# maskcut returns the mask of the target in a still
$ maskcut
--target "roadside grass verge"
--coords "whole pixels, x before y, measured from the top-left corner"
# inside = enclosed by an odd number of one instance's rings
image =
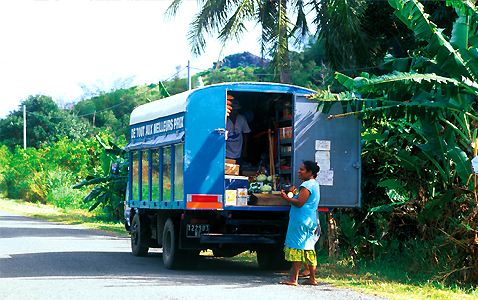
[[[340,288],[346,288],[391,300],[404,299],[423,300],[421,299],[448,300],[478,299],[478,289],[470,286],[466,287],[455,285],[446,285],[440,282],[435,282],[417,279],[412,279],[403,274],[397,274],[397,269],[391,268],[380,268],[376,266],[372,266],[360,265],[350,266],[346,259],[333,260],[324,255],[318,256],[318,264],[316,274],[317,281],[328,283]],[[255,253],[251,253],[247,251],[236,256],[227,259],[249,263],[257,263],[256,257]],[[288,276],[289,272],[278,272],[278,275],[284,276]]]
[[[329,282],[338,287],[349,288],[389,299],[448,299],[478,299],[478,291],[476,287],[445,284],[441,282],[434,281],[418,278],[409,278],[406,274],[402,274],[399,268],[379,267],[375,265],[358,264],[352,267],[348,263],[346,259],[338,260],[332,260],[327,257],[320,257],[317,272],[320,281]]]
[[[21,200],[12,200],[0,199],[0,209],[27,216],[41,219],[56,222],[72,225],[79,225],[86,228],[92,229],[96,229],[112,233],[126,235],[126,232],[123,224],[119,222],[113,222],[109,220],[104,216],[95,212],[88,212],[88,210],[74,209],[63,209],[55,207],[51,205],[43,204],[39,202],[33,203]]]
[[[439,300],[478,299],[478,291],[476,287],[444,284],[440,282],[417,278],[417,279],[410,278],[405,274],[400,273],[399,269],[392,266],[373,264],[356,264],[351,266],[347,259],[332,260],[322,253],[318,253],[317,281],[330,283],[337,287],[352,289],[366,294],[370,294],[389,299],[432,299]],[[23,215],[50,221],[82,226],[86,228],[101,230],[112,233],[126,235],[123,223],[117,223],[109,221],[99,213],[80,210],[59,209],[53,206],[39,203],[32,203],[20,200],[10,200],[0,199],[0,209]],[[256,254],[247,251],[230,258],[221,258],[252,264],[257,264]],[[212,256],[212,251],[205,251],[200,254],[207,256]],[[279,272],[279,276],[287,276],[288,272]]]

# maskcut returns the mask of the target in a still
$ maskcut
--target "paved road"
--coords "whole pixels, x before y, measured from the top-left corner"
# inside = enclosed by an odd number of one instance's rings
[[[131,255],[129,237],[104,233],[104,232],[39,220],[0,211],[0,300],[19,299],[25,300],[40,299],[56,300],[61,299],[119,299],[135,300],[140,299],[194,299],[221,300],[232,299],[236,300],[265,299],[380,299],[380,298],[344,289],[337,289],[328,284],[322,284],[318,286],[302,286],[296,287],[280,285],[277,283],[286,278],[285,274],[261,271],[255,264],[235,262],[222,259],[202,258],[196,271],[173,271],[165,269],[162,262],[162,255],[160,249],[153,249],[147,257],[141,258]]]

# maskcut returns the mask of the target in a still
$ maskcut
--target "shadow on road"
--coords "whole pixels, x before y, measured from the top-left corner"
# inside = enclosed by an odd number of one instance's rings
[[[137,257],[132,254],[129,247],[129,236],[111,234],[98,231],[20,216],[0,215],[0,278],[26,278],[37,279],[54,277],[59,278],[124,278],[130,280],[146,280],[157,285],[169,285],[188,284],[197,285],[226,284],[237,285],[239,281],[246,285],[263,284],[265,280],[275,283],[284,273],[265,272],[259,269],[257,263],[235,261],[225,258],[216,258],[208,256],[201,256],[198,266],[195,270],[169,270],[164,267],[162,259],[162,252],[158,249],[151,249],[146,257]]]
[[[244,280],[250,283],[264,283],[257,279],[266,277],[273,279],[285,274],[261,271],[256,264],[202,256],[197,268],[193,270],[171,270],[165,269],[162,260],[162,253],[157,252],[149,253],[147,257],[136,257],[128,252],[50,252],[48,253],[35,253],[11,255],[10,258],[0,258],[0,278],[51,277],[123,277],[140,280],[155,279],[155,284],[164,285],[178,284],[201,285],[211,285],[211,283],[224,284],[236,284],[240,281]],[[250,276],[255,277],[246,279]]]

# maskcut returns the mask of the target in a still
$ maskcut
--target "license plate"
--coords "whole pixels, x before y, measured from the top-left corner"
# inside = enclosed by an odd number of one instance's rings
[[[187,224],[187,228],[186,237],[189,237],[198,238],[204,233],[209,233],[210,228],[209,224]]]

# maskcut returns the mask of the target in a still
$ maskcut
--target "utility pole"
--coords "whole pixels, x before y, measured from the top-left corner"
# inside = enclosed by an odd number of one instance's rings
[[[24,125],[23,123],[24,131],[24,149],[25,151],[27,147],[26,132],[26,107],[27,106],[23,105],[23,111]]]
[[[186,90],[191,90],[191,75],[190,66],[190,62],[188,59],[188,68],[187,66],[188,70],[188,89]]]

